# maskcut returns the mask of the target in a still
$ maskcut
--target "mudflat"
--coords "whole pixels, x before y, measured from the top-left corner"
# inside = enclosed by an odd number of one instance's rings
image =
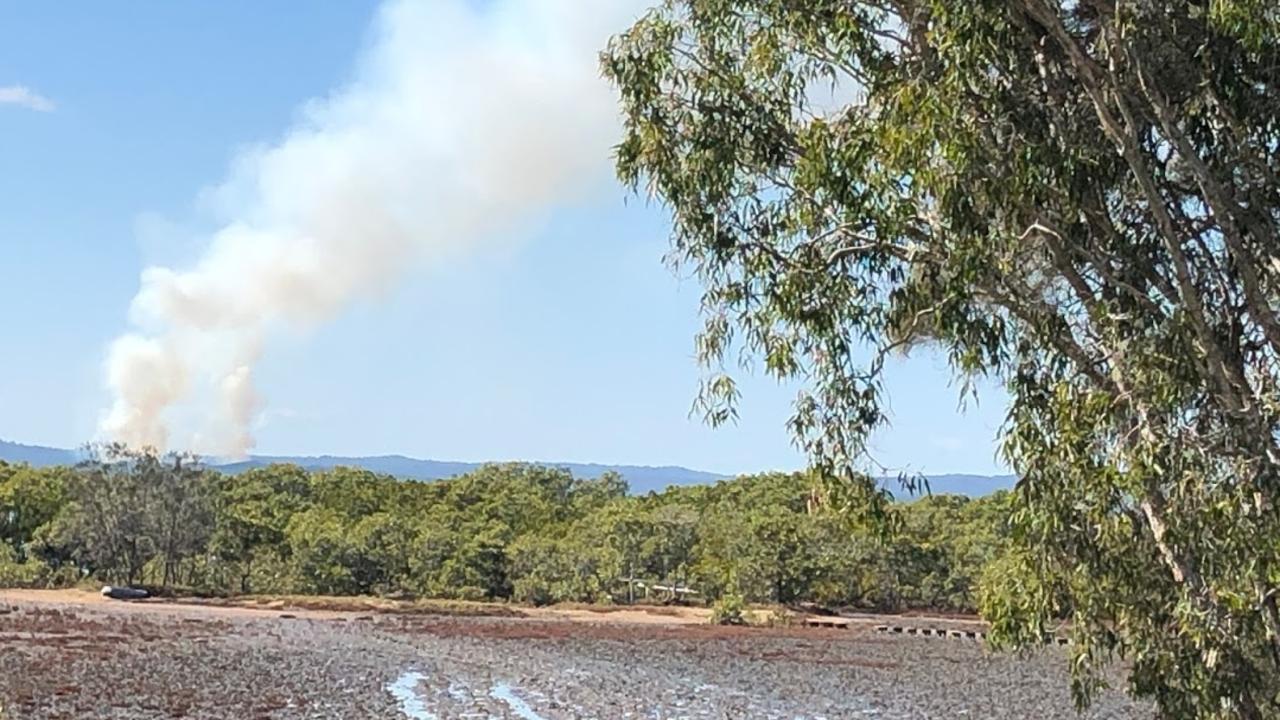
[[[1147,718],[1153,712],[1116,692],[1104,693],[1084,716],[1076,715],[1067,690],[1067,648],[1051,647],[1022,657],[992,653],[975,641],[879,634],[869,622],[843,629],[753,629],[691,624],[686,617],[576,612],[567,617],[546,613],[523,617],[480,617],[103,602],[82,593],[47,594],[0,593],[0,702],[3,718],[207,718],[216,719],[367,718],[559,720],[573,718],[778,718],[875,718],[893,720],[925,718]]]

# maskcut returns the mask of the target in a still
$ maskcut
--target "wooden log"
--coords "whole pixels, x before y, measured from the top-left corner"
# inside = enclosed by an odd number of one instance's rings
[[[149,597],[149,593],[145,590],[137,588],[126,587],[104,586],[101,591],[101,595],[107,598],[119,600],[141,600]]]

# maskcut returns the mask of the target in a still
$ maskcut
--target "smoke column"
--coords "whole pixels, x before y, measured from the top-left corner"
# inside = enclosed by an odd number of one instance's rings
[[[279,142],[240,154],[224,182],[208,192],[218,220],[203,255],[190,268],[146,268],[130,310],[131,331],[111,343],[106,360],[106,383],[114,399],[101,424],[101,435],[137,447],[180,447],[237,458],[253,448],[252,425],[263,404],[254,386],[254,370],[273,331],[309,329],[333,316],[347,304],[393,282],[408,264],[438,262],[534,219],[559,202],[569,201],[600,185],[607,176],[610,144],[616,138],[617,116],[612,91],[600,77],[595,56],[610,34],[625,28],[644,4],[635,0],[492,0],[390,0],[378,11],[371,42],[348,85],[301,108],[297,122]],[[174,408],[194,407],[201,421],[187,438],[171,427]]]

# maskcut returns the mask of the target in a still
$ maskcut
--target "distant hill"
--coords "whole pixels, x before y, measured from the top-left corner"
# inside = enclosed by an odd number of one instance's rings
[[[322,456],[310,457],[276,456],[253,456],[248,461],[214,465],[225,472],[234,473],[275,463],[291,463],[310,470],[322,470],[341,466],[356,467],[401,478],[427,481],[449,478],[479,469],[484,463],[425,460],[396,455],[386,456],[357,457]],[[660,491],[671,485],[711,484],[728,476],[673,466],[660,467],[549,462],[535,462],[535,464],[568,469],[577,477],[598,477],[607,471],[615,471],[625,477],[633,494],[642,494],[652,491]]]
[[[999,490],[1011,490],[1018,479],[1013,475],[1004,475],[990,476],[966,474],[941,474],[928,476],[929,491],[934,494],[953,494],[979,497],[991,494]],[[898,483],[896,478],[883,478],[882,482],[898,499],[907,500],[911,498]]]
[[[46,447],[26,445],[0,440],[0,460],[12,463],[25,463],[37,467],[72,464],[78,461],[78,456],[75,451]]]
[[[230,474],[276,463],[294,464],[309,470],[324,470],[339,466],[356,467],[401,478],[428,481],[449,478],[475,470],[484,463],[425,460],[396,455],[361,457],[325,456],[252,456],[246,461],[230,463],[209,462],[212,466]],[[565,468],[578,477],[597,477],[610,470],[620,473],[628,482],[632,493],[639,494],[662,490],[671,485],[683,486],[713,483],[728,476],[675,466],[659,467],[549,462],[533,463]],[[960,494],[976,497],[986,495],[1001,489],[1011,489],[1017,479],[1013,476],[988,476],[957,474],[942,474],[929,477],[931,491],[936,494]],[[0,461],[43,466],[73,464],[79,460],[78,452],[72,450],[26,445],[0,440]],[[900,499],[909,499],[893,479],[884,479],[884,484]]]
[[[344,457],[327,456],[253,456],[242,462],[222,463],[210,459],[210,465],[230,474],[276,463],[294,464],[310,470],[324,470],[339,466],[356,467],[401,478],[428,481],[448,478],[469,472],[481,467],[483,463],[425,460],[400,456]],[[638,494],[662,490],[671,485],[711,484],[728,476],[673,466],[656,467],[549,462],[540,462],[535,464],[566,468],[576,476],[593,478],[611,470],[621,474],[628,482],[633,493]],[[77,452],[63,449],[26,445],[0,440],[0,460],[15,463],[25,463],[35,466],[65,465],[77,463],[79,456]]]

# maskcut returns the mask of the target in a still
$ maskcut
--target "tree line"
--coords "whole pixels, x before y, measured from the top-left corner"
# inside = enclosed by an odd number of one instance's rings
[[[614,473],[587,480],[562,469],[522,464],[491,465],[451,479],[432,482],[407,481],[351,467],[312,472],[293,465],[271,465],[231,476],[205,467],[194,457],[131,452],[109,447],[75,467],[38,468],[0,463],[0,584],[55,587],[90,580],[216,594],[400,595],[545,604],[560,602],[619,603],[643,599],[711,602],[726,597],[759,603],[813,603],[892,610],[912,608],[973,612],[980,575],[1005,546],[1001,522],[1006,493],[974,500],[957,496],[932,496],[893,505],[894,529],[852,526],[846,518],[815,506],[814,479],[804,473],[749,475],[707,486],[676,487],[642,496],[628,496],[625,480]]]

